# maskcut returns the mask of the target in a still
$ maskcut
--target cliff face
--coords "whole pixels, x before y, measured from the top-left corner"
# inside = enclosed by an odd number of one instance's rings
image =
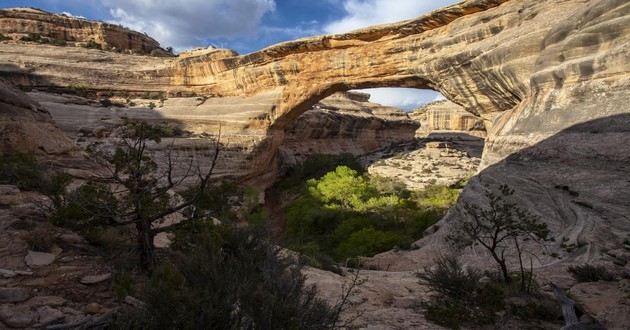
[[[14,8],[0,10],[0,33],[6,35],[17,35],[17,39],[22,35],[37,34],[43,37],[75,43],[83,43],[94,42],[105,48],[114,48],[120,51],[129,51],[142,54],[149,54],[154,51],[161,53],[165,53],[161,48],[158,42],[147,35],[112,24],[91,21],[84,19],[51,13],[31,8]]]
[[[486,137],[485,126],[483,119],[466,111],[460,106],[447,100],[433,102],[413,111],[409,116],[414,120],[420,123],[420,128],[417,132],[417,136],[426,136],[434,132],[444,131],[461,132],[480,137]]]
[[[177,122],[196,132],[215,132],[221,124],[232,141],[239,141],[238,149],[224,170],[264,186],[273,180],[285,142],[292,146],[289,155],[301,153],[300,139],[336,138],[327,119],[339,114],[321,108],[323,127],[306,126],[315,112],[309,113],[316,104],[335,92],[368,87],[406,87],[434,89],[471,114],[483,118],[487,134],[481,170],[464,191],[458,203],[434,229],[435,233],[418,242],[419,249],[411,252],[392,252],[374,259],[375,265],[392,270],[418,270],[446,249],[445,237],[452,226],[465,216],[464,203],[484,204],[484,185],[507,184],[515,188],[517,202],[547,222],[555,240],[545,247],[550,252],[533,261],[542,279],[561,283],[566,290],[576,284],[566,280],[566,266],[578,263],[603,263],[620,273],[628,270],[630,257],[625,246],[630,228],[628,200],[630,193],[630,109],[630,4],[625,0],[469,0],[412,20],[369,28],[345,34],[301,39],[240,57],[229,51],[195,53],[174,59],[124,55],[87,49],[5,43],[0,48],[0,73],[15,84],[51,91],[62,89],[94,98],[116,96],[137,100],[138,105],[120,110],[108,106],[105,115],[126,113],[137,118]],[[57,107],[53,115],[68,131],[86,123],[97,125],[102,119],[98,109],[87,114],[62,102],[39,100],[45,107]],[[627,323],[627,308],[598,316],[599,320],[612,328]],[[378,120],[350,126],[340,117],[334,132],[370,132],[365,128]],[[374,307],[380,315],[399,315],[400,309],[389,302],[388,309]],[[482,265],[485,259],[470,251],[462,257],[472,264]],[[376,135],[361,141],[395,138]],[[587,301],[576,288],[575,299]],[[158,103],[155,110],[148,109],[149,102]]]
[[[303,161],[310,155],[317,154],[337,154],[348,153],[360,156],[393,145],[413,141],[418,124],[414,122],[400,109],[382,106],[368,101],[369,95],[352,92],[340,92],[323,99],[310,110],[305,112],[293,123],[287,127],[285,140],[279,149],[281,156],[281,164],[290,166]]]

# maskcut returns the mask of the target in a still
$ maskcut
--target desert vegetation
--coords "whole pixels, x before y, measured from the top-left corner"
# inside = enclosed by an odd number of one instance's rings
[[[392,179],[367,175],[355,159],[347,155],[335,156],[318,155],[309,159],[297,168],[291,171],[289,176],[278,185],[286,191],[291,191],[295,199],[284,208],[286,220],[286,244],[290,248],[303,253],[313,259],[316,265],[328,264],[331,259],[341,263],[360,256],[369,256],[395,248],[411,249],[413,241],[421,237],[425,229],[437,221],[449,206],[453,204],[459,194],[459,187],[433,186],[424,191],[410,192],[401,184]]]

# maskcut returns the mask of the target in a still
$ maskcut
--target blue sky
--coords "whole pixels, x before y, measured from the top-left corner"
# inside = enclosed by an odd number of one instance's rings
[[[73,15],[120,24],[147,33],[158,40],[164,47],[171,46],[178,50],[211,45],[234,49],[242,54],[252,52],[273,44],[302,37],[333,33],[341,33],[372,25],[398,21],[416,17],[433,10],[459,1],[453,0],[30,0],[26,1],[12,0],[1,0],[0,7],[35,7],[57,13],[65,12]],[[372,100],[380,103],[409,108],[434,100],[440,94],[406,89],[368,90],[373,94]]]

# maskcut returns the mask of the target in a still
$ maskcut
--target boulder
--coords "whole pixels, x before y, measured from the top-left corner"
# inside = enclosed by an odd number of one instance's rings
[[[12,288],[0,288],[0,303],[15,303],[24,301],[30,298],[30,291],[25,288],[14,287]]]
[[[38,252],[29,250],[27,255],[25,259],[26,264],[30,267],[39,267],[46,266],[52,264],[55,260],[56,256],[52,253]]]

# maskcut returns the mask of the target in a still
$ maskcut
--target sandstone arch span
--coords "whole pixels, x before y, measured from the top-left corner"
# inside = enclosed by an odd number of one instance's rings
[[[255,148],[256,155],[244,165],[251,176],[259,176],[261,169],[269,172],[275,149],[282,140],[282,128],[319,99],[338,90],[367,87],[410,87],[435,89],[466,110],[484,117],[489,133],[483,162],[488,165],[577,123],[627,111],[621,104],[627,104],[628,57],[630,4],[623,0],[468,0],[412,20],[369,28],[345,34],[307,38],[276,45],[251,54],[240,56],[229,50],[213,50],[169,59],[94,51],[67,51],[64,47],[38,46],[46,51],[38,55],[34,48],[0,49],[0,62],[11,64],[0,66],[0,71],[20,86],[71,89],[78,86],[97,95],[146,95],[159,98],[204,97],[204,104],[179,100],[174,110],[163,111],[162,116],[183,121],[222,121],[234,114],[239,125],[234,131],[238,134],[254,128],[268,137]]]

